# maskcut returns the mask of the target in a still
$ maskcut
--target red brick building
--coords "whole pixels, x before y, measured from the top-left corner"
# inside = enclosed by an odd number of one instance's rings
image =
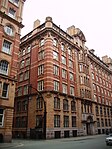
[[[100,133],[104,133],[106,129],[111,130],[112,110],[111,106],[112,102],[112,72],[107,64],[106,64],[92,53],[85,45],[86,40],[83,32],[79,29],[72,26],[67,29],[67,32],[63,31],[61,28],[54,24],[51,17],[47,17],[44,23],[40,25],[40,21],[38,20],[34,22],[34,29],[29,33],[21,39],[19,58],[19,69],[17,79],[18,79],[17,88],[17,92],[15,100],[14,122],[13,135],[15,137],[20,137],[27,138],[25,137],[36,138],[48,138],[46,139],[54,138],[69,137],[85,135],[91,135]],[[93,74],[95,70],[91,67],[92,65],[97,66],[98,71],[100,67],[102,75],[105,74],[105,77],[102,76],[102,78],[109,87],[105,86],[105,87],[96,80],[96,76],[93,80]],[[95,92],[93,84],[98,85],[100,90],[104,89],[108,96]],[[100,111],[100,107],[102,107],[102,112],[98,115],[97,111]],[[105,122],[103,127],[102,123],[102,117]],[[98,99],[100,95],[101,100]]]
[[[21,23],[22,21],[22,15],[21,17],[22,12],[22,8],[25,0],[1,0],[0,3],[0,142],[11,142],[12,136],[12,128],[13,112],[14,106],[15,88],[15,84],[17,81],[17,79],[15,78],[17,74],[18,56],[20,41],[20,31],[23,26]]]

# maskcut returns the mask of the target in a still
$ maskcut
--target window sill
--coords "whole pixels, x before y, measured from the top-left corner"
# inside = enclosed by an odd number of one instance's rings
[[[55,108],[54,107],[54,111],[61,111],[61,109]]]
[[[9,98],[8,97],[4,97],[0,96],[1,99],[5,100],[9,100]]]

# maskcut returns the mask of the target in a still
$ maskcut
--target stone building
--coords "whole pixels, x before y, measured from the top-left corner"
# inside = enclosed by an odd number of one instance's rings
[[[14,105],[15,89],[15,85],[17,80],[16,77],[17,74],[18,56],[20,41],[20,31],[23,26],[21,23],[22,21],[22,13],[23,5],[25,0],[1,0],[0,3],[0,142],[11,142],[12,136],[12,127],[13,113]]]
[[[13,136],[18,137],[27,138],[27,137],[40,139],[41,138],[48,139],[55,138],[70,137],[74,137],[84,135],[92,135],[100,133],[105,133],[106,130],[111,131],[112,123],[111,125],[112,115],[112,72],[107,64],[101,60],[94,54],[94,50],[89,50],[85,45],[86,39],[82,31],[74,26],[69,27],[65,33],[58,25],[54,24],[51,17],[46,17],[45,23],[41,24],[39,20],[35,20],[33,30],[22,38],[21,40],[19,58],[19,69],[17,77],[18,80],[17,85],[17,89],[15,101],[14,121],[13,132]]]

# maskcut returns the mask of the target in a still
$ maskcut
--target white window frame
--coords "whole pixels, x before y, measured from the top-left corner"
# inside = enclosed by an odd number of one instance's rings
[[[63,83],[62,86],[62,92],[66,94],[67,94],[67,85]]]
[[[53,59],[58,60],[58,53],[55,51],[53,51]]]
[[[59,91],[59,82],[54,80],[54,91]]]
[[[70,72],[69,75],[71,81],[75,80],[74,79],[73,73]]]
[[[66,80],[67,76],[67,71],[64,69],[62,69],[62,78],[65,78]]]
[[[54,69],[53,73],[55,74],[53,75],[59,76],[59,67],[56,65],[53,66]]]
[[[9,0],[9,1],[17,6],[18,6],[19,2],[19,0]]]
[[[44,88],[44,81],[42,80],[40,81],[38,81],[38,91],[42,91]]]
[[[66,65],[66,57],[62,56],[61,55],[62,63],[62,64]]]
[[[38,67],[38,75],[40,75],[44,73],[44,65],[43,64],[39,66]]]
[[[12,43],[6,40],[4,40],[2,48],[2,51],[8,54],[11,54],[11,47]]]
[[[10,25],[6,25],[4,28],[6,34],[10,35],[8,36],[13,36],[13,29]]]
[[[43,46],[45,42],[44,38],[43,40],[42,38],[40,41],[40,46]]]
[[[10,8],[9,9],[8,15],[12,18],[13,18],[14,20],[15,16],[16,11],[14,9]]]
[[[0,63],[0,73],[6,75],[8,75],[8,65],[9,65],[7,61],[3,60],[1,60]]]

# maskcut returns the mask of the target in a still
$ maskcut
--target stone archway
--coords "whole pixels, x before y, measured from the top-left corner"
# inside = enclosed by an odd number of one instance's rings
[[[92,135],[93,133],[93,117],[92,116],[88,116],[87,119],[86,125],[87,135]]]

